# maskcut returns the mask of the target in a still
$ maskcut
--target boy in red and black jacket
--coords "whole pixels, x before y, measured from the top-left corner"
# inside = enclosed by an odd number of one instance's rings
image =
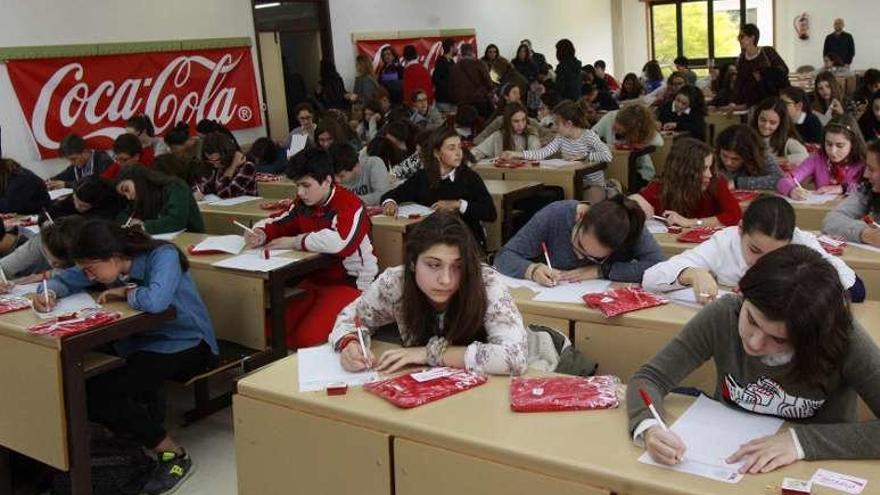
[[[358,196],[334,183],[334,167],[328,153],[316,148],[307,148],[291,158],[287,174],[296,183],[297,193],[294,203],[289,209],[257,224],[253,234],[244,234],[249,247],[265,245],[271,249],[288,249],[336,255],[339,262],[313,273],[298,286],[306,291],[308,296],[291,300],[286,309],[287,335],[288,347],[295,348],[313,346],[326,341],[338,314],[370,285],[378,273],[378,263],[370,240],[371,223],[365,207]]]

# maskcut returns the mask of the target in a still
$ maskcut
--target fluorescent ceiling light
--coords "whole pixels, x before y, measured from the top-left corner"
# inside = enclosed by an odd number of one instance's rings
[[[268,3],[256,4],[255,7],[256,9],[269,8],[273,7],[277,7],[281,5],[281,2],[270,2],[272,3]]]

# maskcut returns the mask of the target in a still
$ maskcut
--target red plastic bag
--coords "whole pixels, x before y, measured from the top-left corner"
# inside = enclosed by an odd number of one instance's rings
[[[816,238],[825,251],[832,255],[838,256],[842,255],[847,244],[846,239],[840,236],[821,235]]]
[[[619,406],[617,391],[620,385],[620,381],[617,377],[610,375],[601,375],[589,377],[579,377],[513,378],[510,385],[510,406],[513,411],[522,412],[566,411],[615,408]]]
[[[121,318],[121,314],[117,312],[109,312],[102,310],[86,310],[61,316],[33,325],[27,329],[29,333],[43,335],[51,335],[57,337],[62,337],[78,333],[113,322]]]
[[[260,203],[259,207],[264,210],[285,210],[290,208],[293,203],[293,199],[280,199],[276,201],[269,201]]]
[[[583,299],[588,306],[596,309],[603,313],[605,317],[612,317],[629,312],[649,308],[665,304],[669,301],[657,295],[636,287],[625,287],[598,293],[590,293],[583,296]]]
[[[520,159],[506,159],[497,158],[493,161],[493,165],[497,168],[512,168],[510,169],[528,167],[526,166],[536,167],[540,165],[539,161]]]
[[[732,194],[737,201],[738,202],[752,201],[758,197],[761,193],[757,191],[745,190],[732,190]]]
[[[698,244],[704,242],[710,238],[718,231],[723,229],[720,227],[699,227],[688,230],[677,237],[678,242],[694,243]]]
[[[31,307],[31,301],[27,298],[15,296],[10,296],[0,296],[0,314],[8,313]]]
[[[400,408],[414,408],[464,391],[486,383],[488,377],[460,369],[448,368],[434,368],[423,372],[413,373],[366,384],[362,387],[372,393],[384,398]]]

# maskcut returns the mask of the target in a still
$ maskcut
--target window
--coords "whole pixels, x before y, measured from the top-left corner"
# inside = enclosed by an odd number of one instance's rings
[[[774,45],[773,0],[657,0],[650,5],[652,55],[668,73],[672,71],[674,58],[682,55],[688,58],[692,67],[707,67],[711,62],[730,61],[739,56],[740,49],[737,37],[741,24],[755,23],[761,31],[760,45]]]

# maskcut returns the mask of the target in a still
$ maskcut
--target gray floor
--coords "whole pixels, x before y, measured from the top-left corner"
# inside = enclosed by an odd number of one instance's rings
[[[233,430],[232,408],[228,408],[187,427],[179,427],[182,416],[182,410],[191,404],[192,399],[190,390],[176,390],[176,386],[168,389],[168,401],[170,409],[167,420],[173,438],[188,451],[195,465],[193,473],[173,495],[233,495],[237,494]]]

